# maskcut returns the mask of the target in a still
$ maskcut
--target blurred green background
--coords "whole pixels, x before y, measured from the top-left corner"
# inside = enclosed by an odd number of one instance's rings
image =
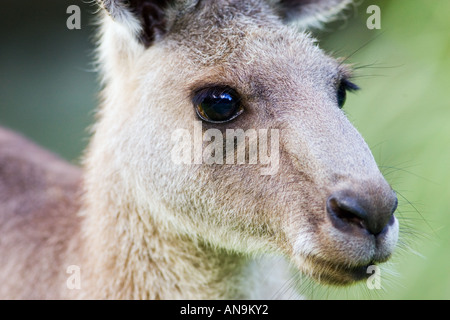
[[[378,1],[360,1],[358,9],[348,11],[349,18],[328,25],[324,31],[315,32],[322,47],[337,57],[346,57],[356,68],[354,80],[363,90],[349,96],[345,108],[349,117],[369,143],[381,169],[399,195],[400,204],[397,215],[401,224],[401,243],[390,264],[381,268],[382,290],[368,290],[365,284],[349,288],[310,288],[305,292],[310,298],[325,299],[450,299],[450,18],[450,0],[400,0]],[[91,124],[99,87],[93,67],[93,26],[95,7],[82,1],[50,0],[30,1],[3,0],[0,15],[0,124],[18,131],[74,163],[78,163],[89,136],[86,128]],[[67,30],[66,25],[66,9],[71,3],[82,7],[82,30]],[[366,27],[367,7],[376,3],[381,9],[381,30],[370,30]]]

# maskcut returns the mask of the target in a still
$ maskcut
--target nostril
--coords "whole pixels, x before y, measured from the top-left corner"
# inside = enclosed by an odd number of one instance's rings
[[[393,214],[397,207],[397,197],[378,199],[373,199],[363,196],[358,197],[349,191],[341,191],[330,196],[327,200],[327,210],[333,224],[337,228],[345,232],[360,232],[361,229],[368,232],[373,235],[377,236],[385,230],[395,221]]]
[[[360,228],[366,229],[367,227],[365,221],[367,221],[367,212],[351,198],[339,199],[337,197],[331,196],[327,202],[327,209],[328,213],[332,216],[340,229],[349,229],[349,227],[356,226]]]

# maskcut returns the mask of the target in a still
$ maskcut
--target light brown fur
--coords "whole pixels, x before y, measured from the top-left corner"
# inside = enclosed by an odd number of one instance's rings
[[[388,209],[392,202],[392,190],[381,175],[367,145],[336,105],[335,92],[336,81],[350,74],[349,68],[321,52],[309,35],[284,24],[279,14],[282,5],[269,1],[216,1],[178,2],[172,7],[164,8],[166,26],[141,41],[138,19],[130,21],[128,11],[112,1],[103,2],[110,15],[103,13],[99,52],[100,67],[105,86],[91,143],[85,155],[82,181],[80,171],[6,131],[0,131],[0,253],[8,258],[0,267],[0,296],[8,298],[80,298],[161,299],[286,298],[296,294],[290,291],[275,295],[290,277],[284,261],[278,268],[260,258],[266,255],[287,258],[293,267],[327,283],[347,284],[355,281],[347,269],[386,260],[395,246],[397,222],[377,244],[364,238],[344,234],[333,227],[326,213],[326,201],[330,194],[343,190],[350,190],[365,200],[373,211]],[[246,106],[245,112],[232,122],[219,125],[203,124],[203,129],[216,128],[223,132],[230,128],[272,128],[280,130],[280,170],[274,175],[262,176],[258,165],[174,165],[169,158],[173,144],[169,136],[175,127],[192,130],[197,117],[193,109],[191,98],[193,90],[212,84],[228,85],[239,91]],[[69,290],[66,285],[68,265],[80,266],[81,273],[81,290]],[[344,6],[341,2],[322,1],[316,8],[326,18],[335,13],[331,8]]]

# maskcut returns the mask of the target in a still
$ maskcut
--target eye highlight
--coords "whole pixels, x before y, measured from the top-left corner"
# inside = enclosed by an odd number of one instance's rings
[[[354,92],[360,89],[358,86],[347,79],[342,79],[339,84],[339,85],[337,89],[337,100],[339,108],[342,109],[346,101],[347,93],[347,91],[352,92]]]
[[[204,121],[212,123],[223,123],[228,122],[234,119],[244,111],[239,94],[232,88],[224,86],[218,86],[216,87],[206,88],[198,91],[193,98],[193,102],[197,115]]]

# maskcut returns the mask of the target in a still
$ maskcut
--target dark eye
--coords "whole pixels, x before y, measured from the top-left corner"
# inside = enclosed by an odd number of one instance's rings
[[[212,88],[208,88],[201,90],[195,94],[193,101],[197,115],[203,120],[212,123],[224,123],[232,120],[241,114],[244,110],[241,104],[241,100],[238,94],[234,89],[227,87],[214,87]]]
[[[339,108],[342,109],[345,103],[347,95],[347,91],[353,92],[359,90],[359,87],[355,84],[346,79],[342,79],[340,83],[337,90],[337,100]]]

